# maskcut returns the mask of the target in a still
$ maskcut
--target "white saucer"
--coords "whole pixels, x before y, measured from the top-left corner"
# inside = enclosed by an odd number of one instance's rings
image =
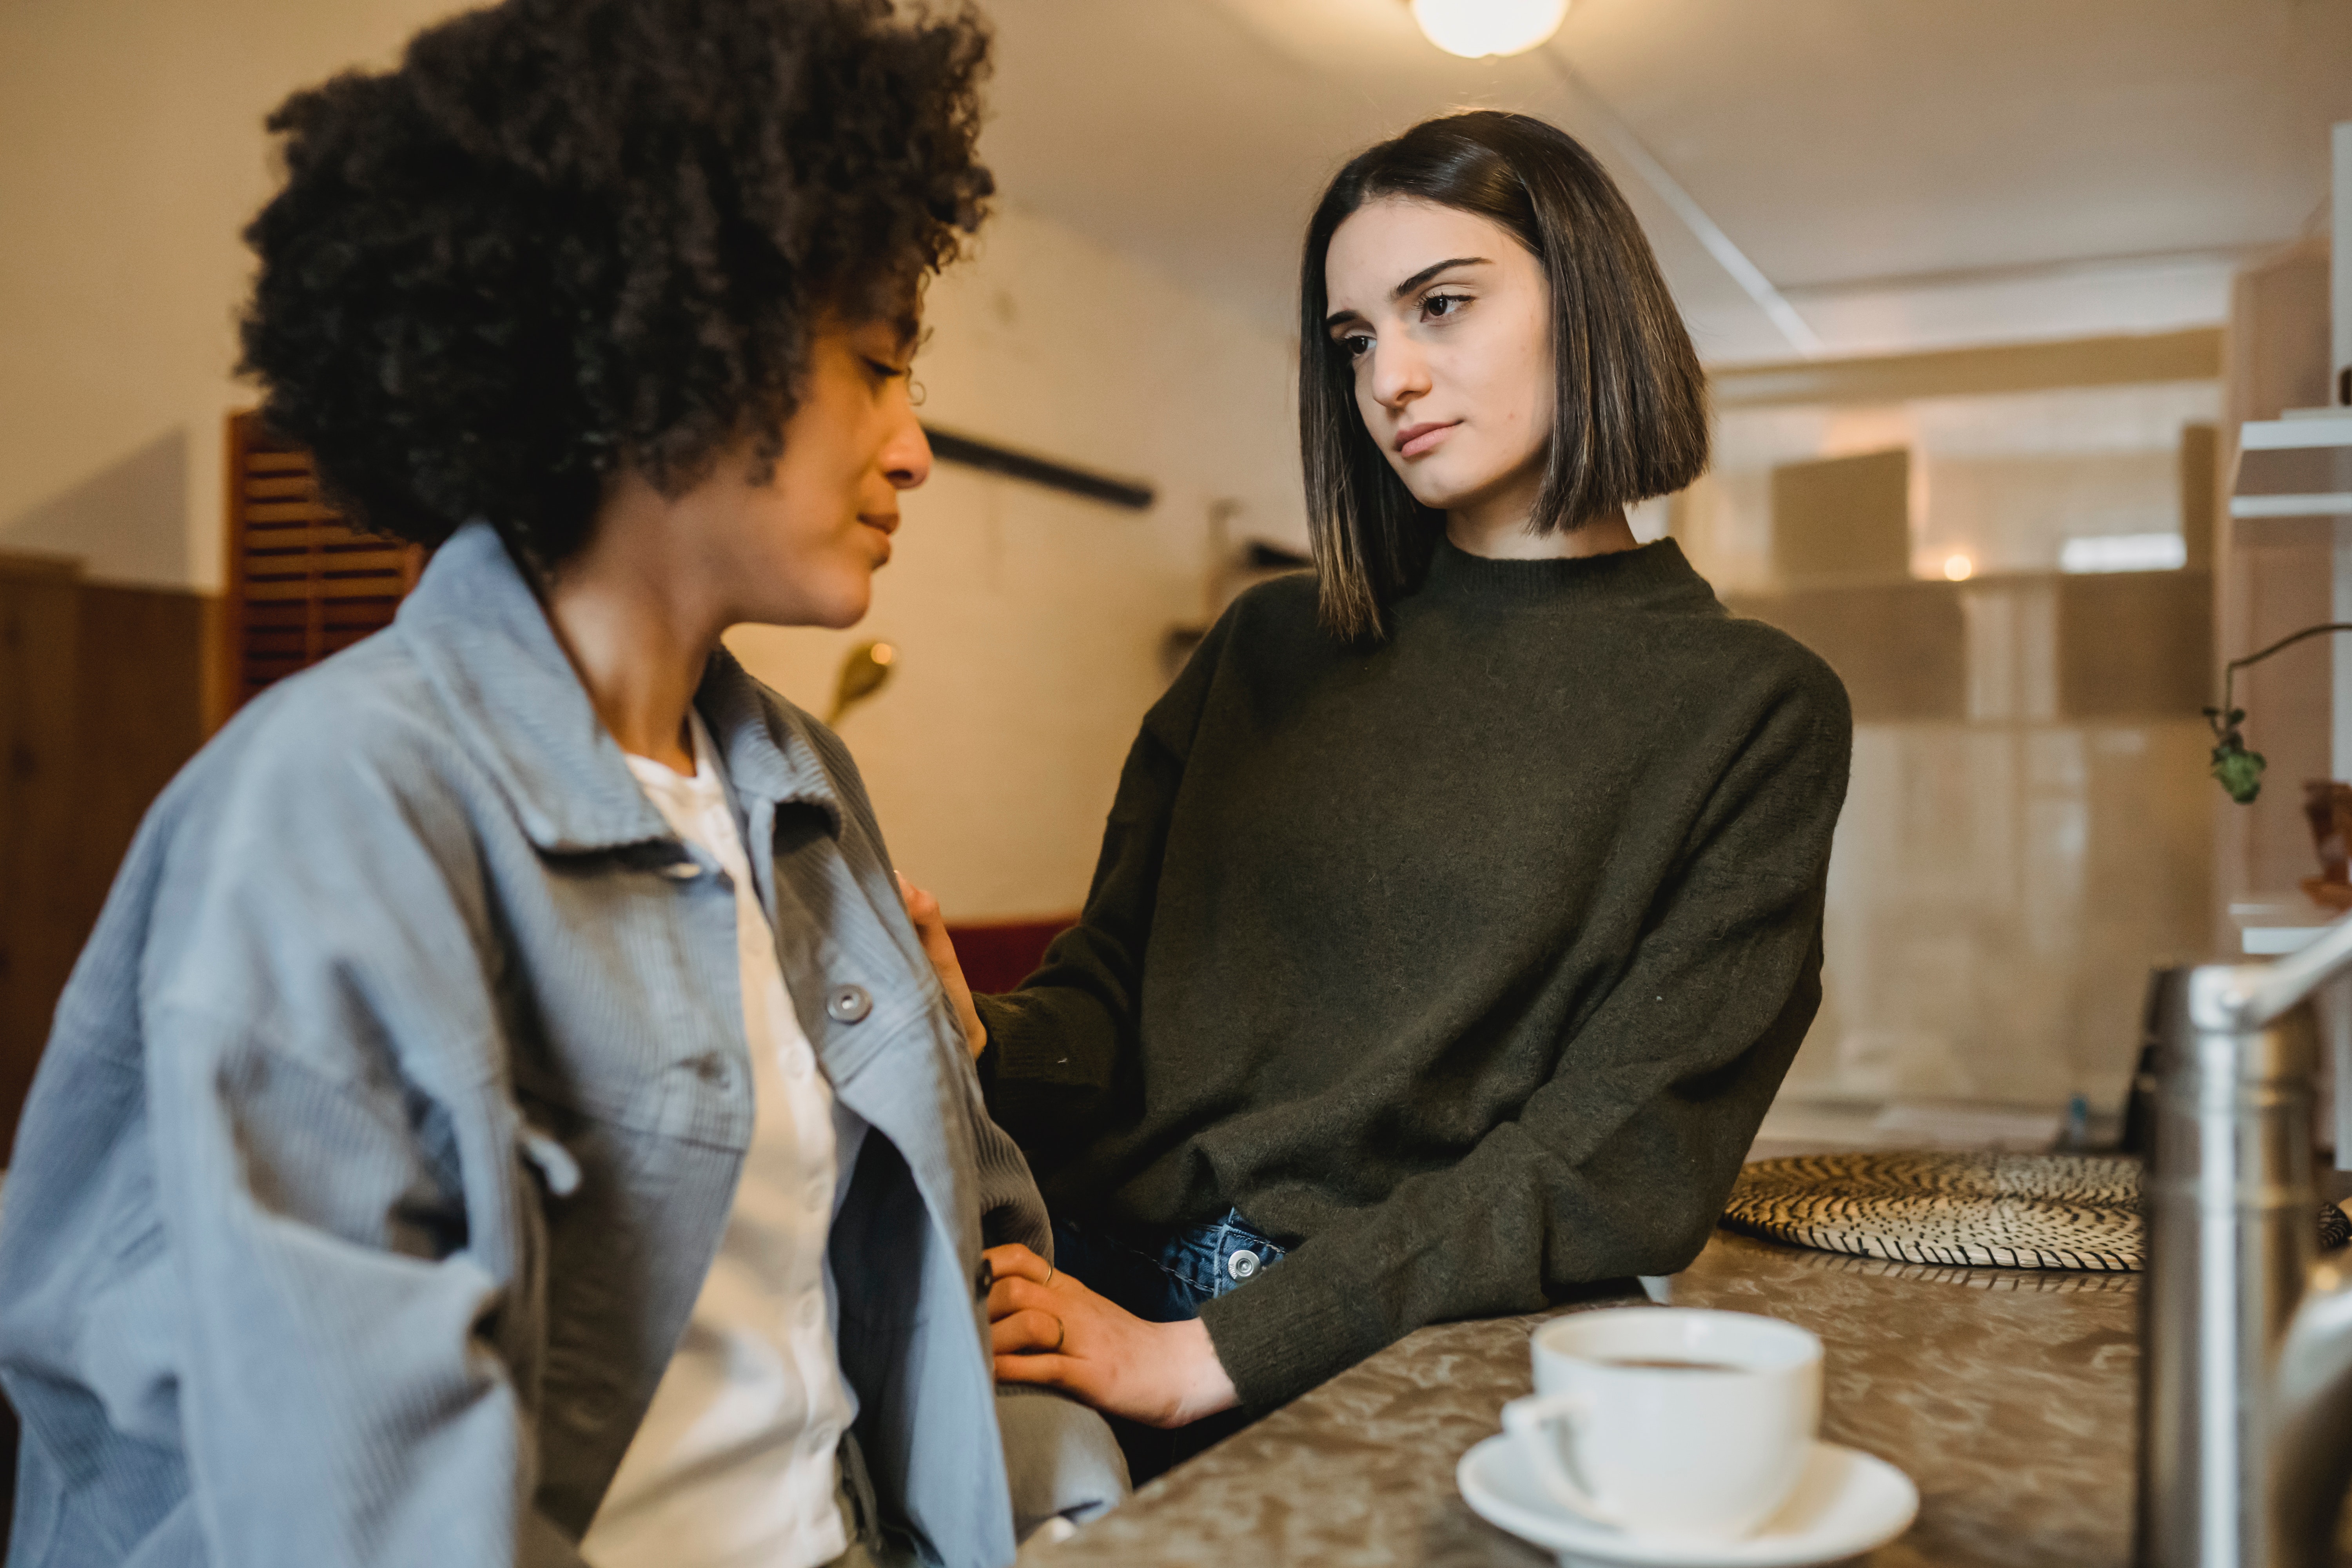
[[[1779,1512],[1749,1537],[1719,1544],[1692,1545],[1636,1537],[1569,1511],[1551,1500],[1507,1437],[1497,1434],[1474,1446],[1456,1466],[1458,1488],[1473,1511],[1499,1528],[1558,1552],[1564,1568],[1797,1568],[1850,1558],[1892,1540],[1909,1527],[1917,1510],[1918,1494],[1912,1481],[1895,1467],[1871,1456],[1827,1442],[1815,1442],[1794,1493]]]

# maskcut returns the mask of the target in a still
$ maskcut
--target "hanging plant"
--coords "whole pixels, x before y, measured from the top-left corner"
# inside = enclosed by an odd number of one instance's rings
[[[2222,706],[2203,709],[2217,742],[2211,752],[2211,774],[2237,804],[2250,804],[2258,797],[2266,763],[2263,755],[2244,746],[2242,726],[2248,714],[2233,702],[2234,676],[2240,668],[2252,666],[2305,639],[2326,634],[2352,631],[2352,623],[2326,623],[2305,627],[2254,653],[2225,663]]]

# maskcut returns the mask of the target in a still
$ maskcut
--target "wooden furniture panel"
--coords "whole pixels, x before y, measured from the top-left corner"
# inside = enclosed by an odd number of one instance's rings
[[[1864,722],[1957,720],[1966,715],[1967,669],[1964,622],[1956,585],[1948,583],[1902,582],[1732,597],[1726,602],[1734,614],[1778,626],[1822,656],[1838,674],[1847,688],[1855,720]]]
[[[205,599],[191,593],[93,584],[83,589],[77,669],[77,830],[66,847],[68,886],[72,889],[74,929],[85,941],[145,812],[205,740],[203,647],[208,622]]]
[[[1791,588],[1832,582],[1906,579],[1910,568],[1909,452],[1899,448],[1863,455],[1782,465],[1771,471],[1771,550],[1775,576]]]
[[[74,839],[83,828],[79,802],[76,677],[82,587],[74,564],[0,557],[0,1136],[13,1143],[15,1123],[47,1033],[54,1005],[88,931],[79,920],[84,900],[71,880]]]
[[[272,435],[253,413],[233,416],[227,431],[227,583],[223,618],[225,707],[231,710],[269,685],[386,626],[421,571],[425,554],[419,548],[354,530],[320,490],[314,462],[308,452]]]
[[[2058,654],[2061,711],[2070,718],[2105,719],[2194,716],[2213,699],[2212,579],[2203,570],[2071,575],[2059,578]]]
[[[2221,489],[2220,481],[2221,431],[2216,425],[2199,423],[2183,426],[2179,448],[2179,484],[2181,527],[2187,568],[2209,574],[2213,570],[2218,512]]]

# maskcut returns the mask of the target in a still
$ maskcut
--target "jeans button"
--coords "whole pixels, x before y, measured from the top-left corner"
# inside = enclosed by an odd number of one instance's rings
[[[1233,1252],[1227,1257],[1226,1268],[1231,1278],[1237,1281],[1244,1281],[1253,1277],[1261,1268],[1261,1260],[1257,1253],[1251,1249],[1242,1248]]]
[[[847,984],[834,988],[828,994],[825,1005],[827,1016],[838,1024],[856,1024],[870,1015],[873,1005],[870,994],[861,985]]]

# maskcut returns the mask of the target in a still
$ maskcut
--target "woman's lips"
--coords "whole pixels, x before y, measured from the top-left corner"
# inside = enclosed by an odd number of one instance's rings
[[[1423,455],[1433,448],[1459,421],[1440,423],[1429,422],[1408,426],[1399,434],[1397,450],[1401,456],[1409,458]]]

